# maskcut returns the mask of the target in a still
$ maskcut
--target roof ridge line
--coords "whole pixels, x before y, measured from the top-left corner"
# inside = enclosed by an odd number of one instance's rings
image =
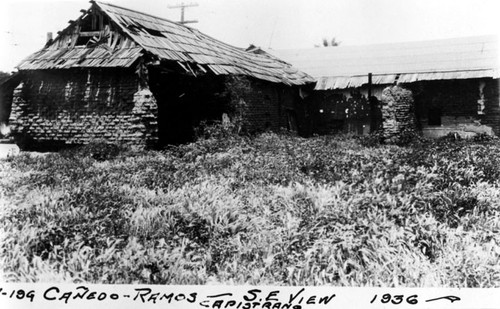
[[[110,6],[124,10],[155,18],[160,19],[167,22],[172,23],[179,26],[184,27],[190,30],[198,31],[200,31],[196,29],[174,21],[167,19],[166,18],[154,15],[144,12],[116,5],[108,2],[96,0],[90,0],[90,3],[94,3],[98,5],[102,4]]]
[[[139,11],[124,7],[113,4],[108,2],[97,0],[90,0],[90,3],[97,4],[97,5],[102,4],[106,5],[131,12],[159,19],[173,24],[177,26],[183,27],[190,31],[197,36],[204,36],[218,42],[219,43],[226,46],[231,49],[236,49],[242,51],[251,56],[263,57],[260,55],[246,51],[246,49],[242,47],[235,46],[220,40],[212,36],[202,32],[196,28],[190,27],[185,25],[162,17]],[[280,61],[292,66],[291,64],[279,58]]]

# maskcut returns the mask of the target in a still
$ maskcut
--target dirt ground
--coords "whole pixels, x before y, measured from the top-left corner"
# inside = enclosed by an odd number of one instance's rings
[[[11,156],[19,154],[19,147],[15,144],[10,143],[8,144],[0,144],[0,159],[3,159],[9,157],[7,156]]]

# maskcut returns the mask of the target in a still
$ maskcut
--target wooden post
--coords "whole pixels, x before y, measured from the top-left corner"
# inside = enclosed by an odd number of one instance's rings
[[[376,99],[372,97],[372,73],[368,73],[368,100],[370,107],[370,133],[373,133],[377,128],[377,112]]]
[[[368,99],[370,99],[371,95],[372,79],[372,73],[368,73]]]

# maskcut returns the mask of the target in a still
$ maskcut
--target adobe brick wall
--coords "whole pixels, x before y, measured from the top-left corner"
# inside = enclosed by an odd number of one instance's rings
[[[500,83],[499,79],[467,79],[465,80],[427,81],[404,85],[413,91],[416,108],[416,113],[421,126],[424,127],[428,125],[428,113],[431,108],[438,108],[442,111],[442,125],[471,124],[475,122],[491,127],[496,135],[500,135],[500,102],[499,89]],[[481,103],[484,106],[482,112],[479,111]]]
[[[382,106],[382,115],[383,123],[382,121],[383,136],[385,141],[390,143],[393,142],[398,142],[405,132],[416,131],[416,122],[414,110],[414,103],[413,96],[411,91],[400,86],[396,85],[394,86],[390,86],[384,89],[381,96]]]
[[[297,105],[299,104],[298,89],[284,85],[278,84],[252,79],[247,79],[248,83],[248,88],[244,89],[239,89],[239,96],[243,99],[245,104],[244,121],[246,129],[250,132],[261,132],[266,130],[277,131],[281,128],[287,128],[288,124],[288,118],[287,113],[294,112],[297,114],[297,124],[299,131],[301,126],[300,119],[300,112]],[[245,77],[238,77],[245,79]]]
[[[69,70],[37,71],[28,74],[13,92],[12,108],[9,120],[11,129],[14,134],[25,136],[38,142],[62,142],[68,144],[85,144],[97,139],[102,139],[112,142],[121,142],[143,146],[156,143],[157,137],[157,105],[154,97],[148,89],[140,89],[138,80],[133,71],[120,69],[84,70],[73,69]]]
[[[430,109],[437,108],[441,110],[441,120],[444,127],[455,125],[473,125],[482,130],[486,126],[491,127],[496,135],[500,135],[500,79],[467,79],[465,80],[447,80],[423,81],[404,85],[404,87],[412,91],[414,100],[414,109],[416,117],[416,125],[419,129],[428,128],[428,117]],[[309,99],[313,117],[313,133],[328,134],[336,132],[353,132],[353,127],[360,135],[362,127],[366,128],[370,123],[370,106],[365,94],[364,87],[355,89],[360,91],[360,95],[351,96],[354,89],[321,91],[314,91]],[[371,93],[380,100],[382,96],[382,90],[386,86],[374,85]],[[484,106],[482,114],[478,112],[481,99]],[[378,107],[376,117],[381,119],[380,111]],[[482,87],[482,97],[481,97],[480,83],[485,83]],[[386,131],[393,129],[386,126]],[[391,127],[395,128],[394,122]],[[319,113],[320,109],[324,113]]]
[[[252,89],[244,94],[244,99],[247,105],[247,110],[245,114],[245,120],[250,131],[261,131],[267,129],[276,131],[280,128],[282,123],[280,106],[280,102],[277,90],[266,83],[258,81],[252,81],[251,85]]]
[[[437,108],[441,110],[442,116],[458,118],[461,117],[471,117],[478,118],[477,107],[477,100],[479,99],[478,80],[446,80],[444,81],[439,80],[435,81],[424,81],[405,85],[405,87],[411,90],[414,97],[417,115],[420,121],[423,126],[427,125],[428,121],[428,114],[430,109]]]

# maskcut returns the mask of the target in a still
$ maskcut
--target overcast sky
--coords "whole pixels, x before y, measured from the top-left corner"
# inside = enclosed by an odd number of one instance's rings
[[[111,0],[107,2],[177,21],[180,17],[180,10],[168,9],[168,5],[197,2],[200,6],[186,9],[186,19],[196,19],[200,22],[192,25],[201,31],[224,42],[240,47],[248,47],[250,43],[266,48],[281,49],[312,48],[317,44],[321,44],[322,38],[336,38],[343,45],[354,45],[423,40],[493,34],[499,34],[500,30],[500,1],[494,0],[284,0]],[[47,32],[56,33],[67,26],[69,20],[78,18],[81,14],[79,9],[87,9],[91,4],[86,0],[51,1],[47,0],[30,1],[16,0],[2,0],[0,6],[0,71],[11,71],[25,57],[43,47]]]

